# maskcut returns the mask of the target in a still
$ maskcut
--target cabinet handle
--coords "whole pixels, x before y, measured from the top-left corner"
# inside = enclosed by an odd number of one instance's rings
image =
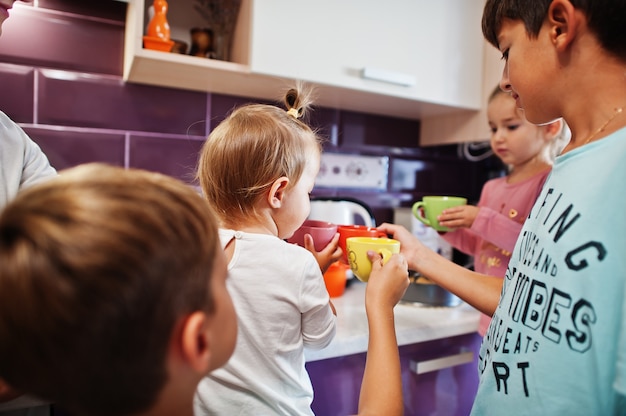
[[[369,67],[364,67],[361,72],[361,77],[365,79],[369,79],[394,84],[410,87],[416,84],[415,76],[410,75],[399,72],[391,71],[386,70],[377,68]]]
[[[418,361],[410,360],[410,370],[417,374],[422,374],[455,366],[472,362],[474,354],[472,351],[468,351],[457,354],[430,360]]]

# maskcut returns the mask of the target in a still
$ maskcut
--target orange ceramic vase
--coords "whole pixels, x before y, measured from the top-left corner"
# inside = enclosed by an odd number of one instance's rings
[[[166,0],[154,0],[153,5],[154,11],[154,15],[149,24],[147,30],[147,35],[143,37],[144,45],[145,49],[150,49],[170,52],[174,43],[170,38],[170,28],[167,19],[167,15],[168,5]]]

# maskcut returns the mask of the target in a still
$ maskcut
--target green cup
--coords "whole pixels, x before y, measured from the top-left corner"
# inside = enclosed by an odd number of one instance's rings
[[[441,213],[444,210],[451,207],[467,204],[467,199],[462,197],[442,196],[425,196],[422,200],[413,204],[412,211],[415,217],[421,222],[428,226],[429,226],[438,231],[449,231],[449,228],[439,225],[437,218]]]

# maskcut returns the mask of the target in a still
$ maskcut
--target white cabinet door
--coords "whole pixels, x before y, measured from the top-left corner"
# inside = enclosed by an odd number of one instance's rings
[[[469,142],[488,141],[491,134],[487,119],[486,107],[489,96],[493,90],[498,85],[502,75],[503,65],[500,52],[485,41],[483,60],[483,67],[481,111],[467,111],[422,118],[420,128],[420,145],[425,146]]]
[[[478,109],[481,105],[482,57],[483,44],[480,23],[484,0],[390,0],[383,2],[371,0],[265,0],[252,2],[251,70],[256,73],[311,81],[319,84],[468,109]],[[367,79],[362,76],[363,69],[372,70],[379,79]]]

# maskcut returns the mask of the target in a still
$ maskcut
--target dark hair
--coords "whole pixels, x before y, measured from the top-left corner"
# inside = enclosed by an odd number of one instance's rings
[[[6,207],[0,219],[0,374],[13,387],[62,404],[81,415],[125,415],[144,410],[153,405],[168,377],[165,361],[174,327],[183,317],[196,311],[211,313],[214,307],[210,284],[218,245],[217,226],[206,202],[194,189],[172,178],[154,173],[92,164],[61,172],[60,176],[24,191]]]
[[[587,18],[589,27],[596,35],[603,48],[610,53],[616,56],[621,60],[626,61],[626,31],[624,27],[626,20],[626,0],[570,0],[571,4],[577,9],[583,11]],[[537,37],[549,9],[552,0],[487,0],[483,13],[482,24],[483,35],[489,43],[498,48],[498,42],[497,38],[503,19],[522,20],[527,32],[530,37]]]

